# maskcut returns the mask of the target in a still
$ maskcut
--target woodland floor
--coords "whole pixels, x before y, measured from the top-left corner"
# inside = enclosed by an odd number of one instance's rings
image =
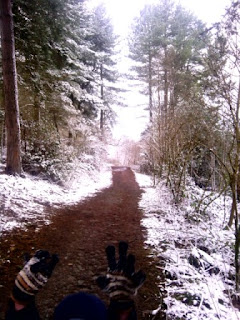
[[[16,275],[23,264],[23,256],[25,252],[33,253],[38,249],[48,250],[52,253],[58,253],[60,260],[47,284],[37,295],[37,304],[42,320],[52,319],[53,310],[63,297],[69,294],[83,290],[97,295],[108,304],[107,296],[97,288],[94,277],[105,272],[107,267],[105,253],[105,247],[110,244],[118,245],[119,240],[127,240],[129,244],[129,252],[136,254],[136,269],[140,268],[146,272],[147,280],[139,291],[136,300],[138,319],[165,319],[164,312],[158,312],[156,316],[151,315],[150,311],[158,308],[160,303],[159,290],[159,284],[161,276],[159,265],[144,245],[145,231],[141,225],[142,211],[137,207],[142,191],[137,184],[133,173],[130,168],[113,167],[112,172],[114,181],[110,187],[101,191],[94,196],[74,206],[57,209],[52,216],[50,224],[39,227],[37,224],[29,226],[27,230],[16,230],[0,238],[0,320],[3,319],[3,313]]]

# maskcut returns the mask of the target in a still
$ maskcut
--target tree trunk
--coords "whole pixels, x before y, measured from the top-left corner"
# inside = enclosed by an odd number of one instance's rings
[[[232,225],[235,215],[238,215],[237,200],[237,192],[239,177],[239,173],[240,153],[240,131],[239,120],[240,100],[240,78],[239,80],[238,95],[237,99],[235,116],[232,112],[235,133],[236,139],[236,151],[235,158],[233,164],[233,171],[230,183],[230,185],[232,193],[232,207],[230,216],[228,224],[229,228]]]
[[[230,184],[231,188],[232,198],[232,203],[230,215],[228,225],[229,229],[232,226],[235,216],[237,213],[237,201],[236,184],[236,180],[235,182],[236,177],[234,176],[230,178],[232,179],[231,184],[231,186]]]
[[[239,280],[240,276],[239,271],[239,257],[240,239],[240,231],[238,215],[237,213],[235,216],[235,270],[236,268],[235,273],[236,279],[235,281],[236,291],[239,292]]]
[[[21,148],[20,131],[19,112],[18,99],[17,76],[15,54],[15,48],[14,33],[11,0],[0,0],[1,20],[1,34],[2,56],[4,99],[5,115],[7,139],[7,155],[6,172],[10,174],[21,174],[21,154],[20,150]]]
[[[100,128],[102,133],[103,133],[104,125],[104,112],[102,109],[100,112]]]
[[[100,76],[101,82],[100,93],[102,101],[104,101],[104,94],[103,77],[103,66],[101,63],[100,70]],[[100,111],[100,131],[101,129],[102,139],[104,135],[104,111],[102,108]]]
[[[152,122],[153,114],[153,104],[152,95],[153,97],[152,90],[152,58],[151,49],[149,49],[148,62],[148,87],[149,103],[149,112],[150,122]]]
[[[1,162],[3,163],[4,148],[5,146],[5,117],[4,115],[4,120],[2,124],[1,133]]]
[[[167,68],[168,67],[164,66],[164,113],[165,119],[166,121],[168,110],[168,98],[169,90],[168,73]],[[167,58],[167,51],[165,47],[164,49],[164,59],[166,62]]]
[[[216,189],[216,163],[215,156],[212,152],[211,155],[211,187],[214,192]]]

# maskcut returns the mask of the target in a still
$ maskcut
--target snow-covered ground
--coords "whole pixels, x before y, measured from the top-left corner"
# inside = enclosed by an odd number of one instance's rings
[[[188,196],[179,208],[174,206],[170,192],[162,182],[155,187],[152,186],[152,180],[148,176],[136,173],[137,181],[144,191],[139,205],[144,211],[143,225],[148,231],[146,246],[150,247],[155,258],[164,259],[166,263],[164,270],[167,278],[166,283],[167,298],[165,298],[168,319],[175,320],[193,320],[210,319],[235,320],[240,319],[240,312],[232,306],[230,297],[234,292],[234,270],[233,263],[234,233],[232,229],[228,231],[223,229],[229,213],[230,203],[230,198],[220,197],[205,210],[201,207],[196,215],[196,206],[202,195],[202,190],[193,185],[189,185]],[[24,228],[30,222],[37,221],[43,223],[49,223],[50,208],[73,204],[82,200],[111,185],[111,172],[110,165],[106,165],[104,170],[100,171],[89,169],[89,166],[79,168],[75,168],[74,172],[65,183],[64,187],[26,175],[25,178],[7,176],[0,169],[0,234],[18,227]],[[163,290],[160,283],[159,293]]]
[[[231,205],[231,198],[222,196],[218,198],[205,210],[207,204],[205,199],[202,207],[196,215],[197,200],[201,199],[205,196],[211,196],[210,192],[204,194],[201,189],[192,184],[188,188],[188,196],[178,208],[174,206],[171,194],[162,181],[154,188],[150,177],[136,173],[137,182],[145,191],[139,204],[145,213],[142,223],[147,230],[148,236],[146,244],[151,247],[154,255],[167,262],[164,269],[167,280],[166,285],[167,297],[164,301],[167,306],[167,319],[182,320],[200,320],[204,319],[213,320],[219,319],[226,320],[235,320],[240,319],[240,312],[232,305],[230,297],[234,294],[234,234],[233,230],[224,230]]]
[[[110,165],[109,166],[102,166],[102,171],[94,170],[88,165],[84,166],[76,167],[74,171],[65,182],[64,187],[34,177],[26,174],[24,178],[11,176],[1,173],[0,174],[0,235],[6,231],[10,231],[14,228],[23,227],[32,222],[37,221],[45,224],[49,224],[49,214],[51,214],[51,208],[56,208],[61,206],[70,205],[85,199],[85,198],[93,195],[102,189],[110,186],[112,182]]]

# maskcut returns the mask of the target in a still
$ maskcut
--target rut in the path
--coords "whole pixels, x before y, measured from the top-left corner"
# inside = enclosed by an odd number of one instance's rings
[[[55,211],[50,225],[41,227],[40,231],[36,232],[37,225],[30,226],[27,232],[20,232],[12,233],[1,239],[0,257],[5,257],[11,263],[3,263],[0,267],[0,307],[4,307],[15,277],[22,263],[22,257],[25,252],[33,252],[39,248],[58,253],[60,257],[60,261],[46,287],[37,294],[37,303],[43,320],[51,319],[54,307],[65,295],[82,290],[97,294],[107,303],[107,296],[98,289],[95,282],[95,277],[106,271],[105,247],[110,244],[118,245],[119,240],[125,240],[129,242],[130,251],[136,255],[137,267],[143,269],[147,275],[147,279],[144,285],[139,291],[136,301],[139,319],[152,319],[148,311],[158,308],[160,301],[158,284],[161,276],[159,268],[147,249],[144,248],[144,231],[141,225],[142,211],[137,207],[142,192],[135,180],[133,172],[129,168],[113,167],[113,185],[94,196],[74,206]],[[165,319],[161,312],[154,319]]]

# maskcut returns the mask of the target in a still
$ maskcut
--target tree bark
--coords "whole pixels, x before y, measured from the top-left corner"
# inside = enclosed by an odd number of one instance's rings
[[[153,118],[153,108],[152,91],[152,55],[150,47],[149,46],[148,63],[148,85],[149,103],[149,111],[150,123],[152,122]]]
[[[238,215],[237,201],[237,192],[238,184],[240,173],[239,162],[240,164],[240,128],[239,121],[240,101],[240,79],[239,77],[238,95],[236,105],[235,115],[232,110],[230,110],[232,113],[232,117],[235,134],[236,140],[236,152],[234,158],[232,171],[233,171],[230,183],[230,185],[232,193],[232,207],[228,225],[230,228],[232,224],[234,219],[234,216],[236,220],[236,215]]]
[[[103,77],[103,64],[101,64],[100,69],[100,75],[101,83],[100,92],[102,101],[105,101],[103,100],[104,98],[104,94]],[[104,133],[104,111],[102,108],[100,111],[100,128],[102,136],[103,139]]]
[[[11,0],[0,0],[1,20],[1,35],[2,55],[3,79],[4,99],[5,115],[7,139],[7,155],[6,172],[10,174],[21,174],[22,167],[21,164],[21,150],[20,129],[19,112],[18,97],[17,76],[15,54],[15,45],[13,21],[12,8]]]

